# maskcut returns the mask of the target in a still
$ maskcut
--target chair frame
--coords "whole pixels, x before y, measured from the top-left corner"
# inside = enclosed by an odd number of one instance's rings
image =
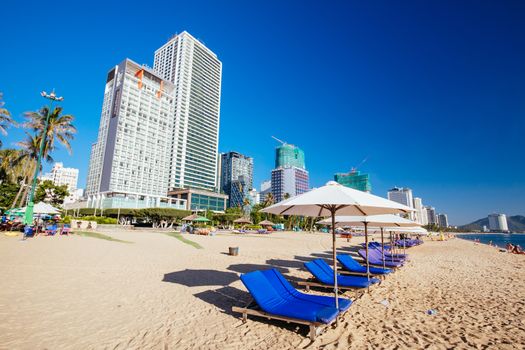
[[[311,341],[314,341],[318,335],[322,333],[323,330],[335,323],[338,322],[338,318],[343,315],[346,311],[338,314],[335,319],[328,323],[313,322],[300,319],[286,317],[272,314],[262,311],[255,301],[252,298],[249,303],[245,307],[241,307],[233,306],[231,311],[243,314],[242,315],[242,322],[246,324],[249,315],[266,318],[269,320],[272,319],[288,322],[286,323],[295,323],[309,326],[309,337]]]

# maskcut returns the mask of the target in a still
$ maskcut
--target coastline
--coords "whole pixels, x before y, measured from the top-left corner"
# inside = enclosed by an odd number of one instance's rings
[[[501,253],[484,245],[476,245],[466,240],[429,241],[418,247],[408,249],[411,259],[407,266],[393,274],[354,303],[339,326],[320,335],[312,345],[305,335],[306,330],[295,325],[255,318],[243,325],[239,315],[230,312],[233,305],[241,306],[249,300],[249,295],[239,279],[239,273],[277,266],[290,281],[304,280],[310,275],[302,269],[303,262],[320,256],[330,262],[331,238],[329,234],[280,232],[266,236],[221,234],[214,237],[183,235],[201,246],[200,250],[162,232],[111,232],[113,238],[134,242],[129,244],[84,237],[40,237],[24,243],[5,236],[0,238],[1,273],[7,287],[0,290],[0,315],[4,321],[0,326],[0,348],[23,349],[41,348],[186,349],[293,349],[306,347],[317,349],[399,347],[469,348],[484,346],[510,350],[517,344],[525,344],[525,300],[525,280],[521,277],[525,257]],[[337,241],[339,253],[351,252],[365,238],[356,236],[348,244],[344,238]],[[239,246],[240,256],[225,255],[229,246]],[[435,315],[426,314],[429,309],[437,310]]]

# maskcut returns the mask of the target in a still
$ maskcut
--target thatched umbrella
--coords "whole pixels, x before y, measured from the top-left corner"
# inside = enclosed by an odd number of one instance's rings
[[[240,217],[242,218],[239,218],[233,221],[234,223],[241,224],[252,224],[252,221],[249,219],[245,217]]]
[[[268,220],[264,220],[260,222],[259,221],[258,225],[265,226],[273,226],[274,224],[274,223]]]

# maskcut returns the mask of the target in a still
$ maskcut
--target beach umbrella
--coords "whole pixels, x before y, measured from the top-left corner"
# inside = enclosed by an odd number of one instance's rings
[[[258,225],[265,226],[273,226],[274,224],[274,223],[268,220],[264,220],[260,222],[259,221]]]
[[[251,220],[245,217],[240,217],[242,218],[239,218],[233,221],[234,223],[243,224],[252,224]]]
[[[333,252],[335,306],[338,308],[338,302],[336,245],[335,222],[336,215],[359,215],[366,216],[371,215],[388,214],[407,213],[415,210],[393,201],[344,186],[334,181],[329,181],[326,185],[288,199],[263,209],[260,211],[280,215],[296,215],[316,217],[331,217]]]
[[[390,229],[396,232],[398,228],[405,227],[409,228],[412,227],[418,227],[422,224],[404,218],[400,216],[391,214],[386,214],[382,215],[360,216],[336,216],[335,223],[341,225],[351,225],[355,226],[359,225],[363,225],[365,229],[366,258],[367,270],[367,275],[369,279],[368,245],[368,231],[369,225],[376,228],[380,228],[381,236],[383,267],[385,269],[384,252],[384,227],[394,227]],[[322,224],[330,224],[330,219],[326,219],[318,222]]]
[[[35,204],[33,210],[33,214],[40,214],[38,215],[45,214],[59,214],[59,209],[56,208],[47,203],[42,202],[38,202],[40,203]],[[20,212],[25,213],[27,207],[25,207],[21,209],[20,208]]]
[[[192,214],[188,216],[187,216],[181,219],[184,221],[192,221],[200,216],[196,215],[198,214]]]
[[[191,221],[196,222],[209,222],[210,220],[208,218],[200,216],[199,216],[195,218]]]

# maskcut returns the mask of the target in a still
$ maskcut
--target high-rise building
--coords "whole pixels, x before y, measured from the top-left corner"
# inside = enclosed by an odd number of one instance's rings
[[[275,168],[284,167],[296,167],[301,169],[305,169],[305,159],[303,150],[291,144],[283,143],[282,145],[277,147],[276,149],[275,164]]]
[[[309,175],[306,170],[295,167],[279,167],[279,168],[272,170],[271,179],[271,188],[275,203],[279,202],[288,197],[292,197],[307,192],[309,189]]]
[[[509,231],[506,216],[505,214],[499,214],[496,213],[488,215],[489,226],[489,230],[492,231],[501,232],[505,232]]]
[[[86,191],[89,207],[106,208],[125,207],[132,208],[155,207],[172,207],[181,209],[185,208],[185,202],[167,198],[172,132],[174,121],[173,115],[175,103],[174,94],[174,85],[158,76],[155,72],[128,59],[127,58],[108,72],[107,77],[97,142],[92,145]]]
[[[423,225],[427,225],[428,223],[428,217],[425,209],[422,202],[422,199],[418,197],[414,197],[413,199],[415,212],[414,213],[414,221]]]
[[[440,213],[438,216],[438,223],[439,227],[444,228],[448,228],[449,226],[448,222],[448,218],[446,214]]]
[[[174,84],[173,100],[174,116],[172,126],[173,134],[169,139],[171,143],[169,182],[168,186],[170,190],[182,188],[196,188],[217,191],[219,186],[217,182],[217,172],[219,131],[222,64],[214,53],[185,31],[172,38],[155,52],[153,69],[164,79]]]
[[[413,199],[412,190],[409,188],[402,188],[394,187],[388,191],[388,199],[404,205],[409,207],[413,207]]]
[[[230,197],[229,206],[232,207],[237,207],[243,203],[245,198],[253,187],[253,158],[241,154],[237,152],[229,152],[221,154],[220,169],[221,169],[220,186],[221,190]]]
[[[307,192],[309,189],[309,174],[305,167],[305,158],[304,153],[299,147],[286,143],[284,143],[276,148],[275,157],[275,169],[272,170],[271,177],[271,190],[275,203],[283,200],[288,196],[292,197]]]
[[[410,188],[402,188],[394,187],[388,191],[388,199],[404,205],[413,208],[414,206],[413,196],[412,191]],[[409,215],[409,219],[414,220],[416,215],[412,212],[410,212]]]
[[[53,182],[57,186],[67,185],[67,187],[69,194],[64,200],[64,203],[69,203],[74,202],[80,198],[77,188],[79,170],[75,168],[65,168],[61,162],[56,162],[53,167],[49,173],[47,173],[40,177],[41,180],[49,180]]]
[[[271,189],[271,180],[265,180],[267,181],[263,181],[260,186],[259,199],[259,203],[262,203],[266,201],[268,194],[272,192]]]
[[[248,182],[242,174],[235,180],[231,181],[229,189],[229,202],[228,207],[238,207],[243,208],[245,204],[245,200],[249,200],[250,190],[250,186],[249,188]]]
[[[435,210],[435,208],[430,206],[425,206],[425,208],[427,216],[427,220],[428,224],[438,224],[438,219]]]
[[[219,194],[218,145],[222,65],[217,56],[187,32],[175,36],[155,52],[153,69],[139,65],[127,59],[111,70],[107,77],[98,138],[92,148],[86,192],[88,206],[104,208],[113,207],[170,207],[193,210],[197,209],[222,211],[226,204],[227,196]]]
[[[339,183],[347,187],[355,189],[366,192],[371,192],[371,185],[369,179],[369,174],[361,174],[358,170],[353,170],[348,173],[336,173],[334,176],[334,180]]]

